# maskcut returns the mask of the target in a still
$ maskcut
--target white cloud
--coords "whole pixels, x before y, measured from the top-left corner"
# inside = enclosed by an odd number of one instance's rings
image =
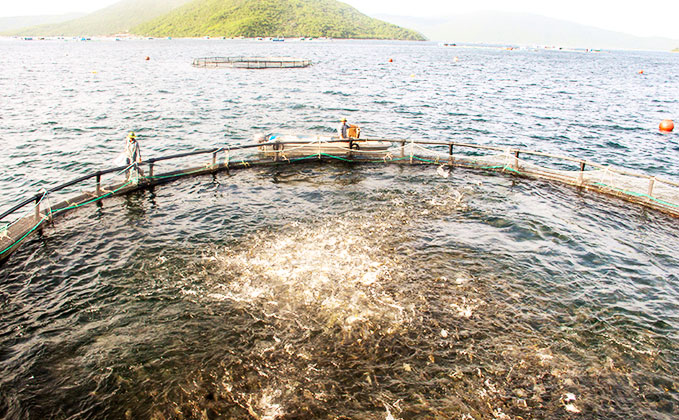
[[[0,16],[22,16],[45,15],[56,15],[76,12],[87,13],[95,11],[120,1],[121,0],[26,0],[22,1],[16,0],[0,0],[1,5],[0,10]]]
[[[645,0],[641,2],[631,2],[615,0],[580,0],[560,1],[526,0],[503,1],[499,0],[479,0],[463,2],[446,2],[438,0],[342,0],[368,15],[383,14],[424,17],[439,17],[472,12],[479,12],[488,10],[536,14],[596,27],[641,36],[662,36],[679,39],[679,0]]]

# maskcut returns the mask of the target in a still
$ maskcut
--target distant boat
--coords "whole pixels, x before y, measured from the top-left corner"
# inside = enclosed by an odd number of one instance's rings
[[[272,41],[275,42],[284,42],[285,40],[284,38],[280,38],[276,37],[277,38],[273,38]]]

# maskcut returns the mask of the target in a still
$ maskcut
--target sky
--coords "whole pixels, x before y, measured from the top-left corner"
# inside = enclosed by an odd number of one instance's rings
[[[636,1],[614,0],[471,0],[461,1],[439,0],[342,0],[364,13],[373,16],[379,14],[424,17],[438,17],[463,13],[487,11],[507,11],[523,13],[531,13],[639,36],[661,36],[679,40],[679,0],[650,0]],[[62,14],[75,12],[88,13],[118,2],[118,0],[0,0],[0,16],[20,16]]]

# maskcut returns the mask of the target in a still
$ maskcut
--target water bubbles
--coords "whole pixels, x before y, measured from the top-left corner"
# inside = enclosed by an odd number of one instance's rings
[[[392,413],[388,404],[384,403],[384,406],[386,411],[385,420],[400,420],[396,417],[394,417]]]
[[[564,406],[565,410],[571,413],[575,413],[576,414],[581,412],[581,410],[573,403],[577,400],[575,394],[571,393],[567,393],[562,396],[561,400]]]
[[[456,278],[455,283],[456,285],[460,286],[464,285],[470,281],[470,279],[466,277],[461,277],[461,276]]]
[[[554,359],[554,356],[550,353],[549,349],[540,349],[536,354],[536,355],[539,359],[539,364],[544,365],[550,362]]]
[[[326,208],[312,202],[293,211],[267,207],[267,218],[275,221],[263,227],[260,213],[245,234],[220,237],[196,244],[139,251],[123,275],[110,279],[101,274],[96,283],[109,280],[122,290],[93,315],[97,323],[87,323],[83,343],[63,350],[48,346],[46,371],[55,378],[96,378],[101,388],[85,389],[84,396],[107,398],[106,413],[110,417],[149,417],[286,419],[291,418],[472,419],[610,417],[609,403],[614,397],[617,416],[637,417],[640,412],[675,414],[676,365],[671,356],[676,347],[635,325],[615,324],[627,316],[619,310],[598,314],[589,299],[569,307],[572,283],[559,290],[553,277],[536,275],[543,261],[531,246],[530,252],[494,248],[492,244],[515,245],[513,233],[527,216],[502,218],[512,223],[496,223],[502,202],[496,195],[486,208],[477,206],[485,197],[457,180],[428,175],[417,178],[432,183],[412,191],[395,182],[362,189],[354,185],[344,208],[332,194]],[[301,195],[317,190],[318,173],[312,181],[296,179],[294,185],[305,184]],[[211,215],[221,222],[222,207]],[[241,209],[244,214],[252,208],[250,202]],[[475,240],[484,235],[495,242]]]
[[[408,320],[405,310],[392,295],[384,290],[384,285],[392,282],[399,263],[388,253],[380,250],[379,238],[365,233],[366,224],[357,223],[353,217],[328,219],[325,223],[306,226],[297,223],[291,228],[278,233],[263,232],[247,240],[247,244],[241,249],[226,249],[216,252],[216,261],[203,261],[209,265],[215,265],[204,271],[210,274],[205,280],[205,286],[212,290],[207,295],[227,296],[236,301],[259,307],[265,300],[271,311],[291,311],[316,323],[321,322],[327,328],[337,325],[348,331],[365,329],[377,325],[389,329],[402,324]]]
[[[272,392],[264,392],[259,399],[254,401],[250,398],[247,404],[248,412],[255,418],[262,420],[275,420],[280,418],[284,413],[282,405],[275,402],[277,400],[281,398],[281,391],[274,391]]]
[[[566,393],[563,397],[563,401],[568,402],[575,401],[576,399],[575,394],[571,393]]]
[[[440,176],[444,178],[448,178],[450,175],[450,170],[448,169],[446,169],[445,165],[440,165],[437,169],[437,174]]]
[[[581,410],[571,403],[567,404],[566,403],[564,407],[565,409],[565,410],[571,413],[575,413],[576,414],[581,412]]]
[[[473,311],[482,303],[474,298],[471,302],[467,302],[466,296],[462,296],[460,303],[450,303],[451,308],[455,311],[459,317],[469,318],[473,315]]]

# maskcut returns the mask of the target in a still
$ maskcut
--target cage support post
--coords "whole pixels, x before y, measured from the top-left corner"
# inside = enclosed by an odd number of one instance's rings
[[[40,195],[37,195],[35,199],[36,203],[35,210],[35,220],[37,224],[39,222],[41,218],[40,213],[40,208],[41,200],[43,196],[39,194]]]
[[[584,182],[584,177],[585,163],[586,162],[582,161],[580,163],[580,171],[578,175],[578,185],[581,186],[582,186]]]

